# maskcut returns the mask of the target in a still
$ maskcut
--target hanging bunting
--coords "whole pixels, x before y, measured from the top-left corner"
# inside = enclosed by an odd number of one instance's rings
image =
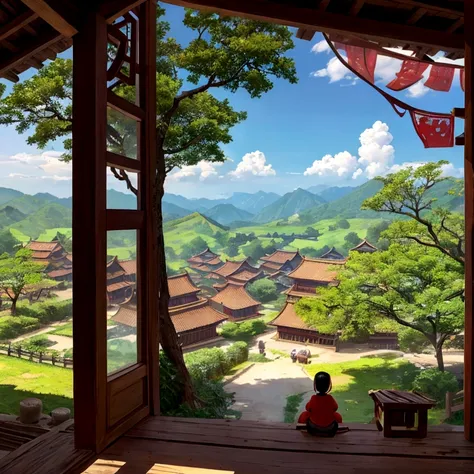
[[[397,77],[389,83],[386,87],[392,90],[396,91],[400,91],[412,86],[423,78],[423,73],[425,72],[429,65],[428,63],[424,63],[412,60],[404,60],[402,64],[401,69],[396,75]]]
[[[462,91],[465,91],[465,71],[466,70],[462,69],[460,71],[460,82]]]
[[[343,45],[347,55],[349,65],[361,76],[371,83],[374,83],[374,76],[377,57],[377,53],[375,50],[358,47],[359,46]]]
[[[454,147],[454,116],[450,114],[438,114],[428,113],[418,110],[410,110],[410,113],[416,132],[424,144],[425,148],[433,148]]]
[[[433,65],[431,69],[430,74],[428,80],[423,84],[427,87],[437,91],[442,91],[446,92],[450,90],[453,81],[455,69],[441,66],[435,66]]]

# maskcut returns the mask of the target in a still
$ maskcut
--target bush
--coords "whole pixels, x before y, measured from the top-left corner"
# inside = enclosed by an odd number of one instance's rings
[[[72,300],[65,300],[67,301],[49,302],[44,302],[32,304],[31,305],[22,303],[17,310],[18,315],[35,318],[41,322],[39,323],[45,324],[51,322],[60,321],[72,316]]]
[[[247,341],[253,337],[264,332],[266,328],[265,322],[259,319],[252,320],[246,321],[240,323],[228,322],[223,325],[220,334],[224,337],[230,339]]]
[[[278,297],[277,287],[275,283],[267,278],[263,278],[252,283],[248,286],[248,293],[253,297],[259,301],[263,303],[271,301],[277,299]]]
[[[227,349],[226,353],[230,366],[232,367],[248,360],[249,352],[248,345],[244,342],[240,341],[233,344]]]
[[[430,342],[427,339],[421,332],[414,330],[410,328],[405,328],[400,331],[398,336],[400,349],[405,352],[422,353],[424,349],[428,348],[430,346]]]
[[[185,354],[185,363],[192,378],[196,380],[205,379],[217,379],[225,375],[229,371],[231,367],[224,351],[219,348],[206,348],[195,351],[191,353]]]
[[[42,352],[42,353],[46,352],[48,347],[55,344],[55,343],[49,340],[47,335],[42,334],[17,342],[14,347],[20,347],[24,350],[32,352]]]
[[[423,393],[443,405],[445,401],[446,392],[457,392],[459,389],[459,385],[455,375],[449,372],[442,372],[435,368],[433,368],[424,370],[417,375],[413,382],[413,389]]]
[[[39,328],[40,326],[38,319],[32,317],[20,316],[7,316],[0,318],[0,341],[6,341],[14,338],[26,333],[30,332]]]

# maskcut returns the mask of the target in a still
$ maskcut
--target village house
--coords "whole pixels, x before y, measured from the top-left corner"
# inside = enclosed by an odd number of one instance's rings
[[[189,267],[198,272],[202,274],[207,274],[216,270],[223,265],[223,263],[219,255],[215,253],[208,248],[207,247],[204,251],[191,257],[187,260]]]
[[[222,289],[227,283],[231,283],[235,285],[245,285],[264,277],[263,271],[250,265],[248,258],[240,262],[227,261],[219,268],[211,273],[209,276],[221,281],[217,284],[213,287],[217,289]]]
[[[72,255],[65,250],[59,241],[46,242],[42,241],[30,241],[26,246],[26,248],[32,251],[32,260],[38,263],[44,264],[45,268],[45,272],[50,279],[60,282],[63,281],[72,282]]]
[[[338,252],[334,246],[320,257],[321,259],[340,260],[345,260],[345,258],[342,254]]]
[[[211,305],[217,310],[228,316],[231,321],[235,321],[253,318],[259,316],[260,302],[250,296],[243,285],[239,284],[239,285],[228,283],[223,289],[210,299]]]
[[[270,275],[279,272],[288,273],[295,269],[300,263],[303,258],[299,252],[299,251],[294,252],[282,250],[278,250],[273,253],[269,255],[264,256],[260,259],[262,263],[260,267],[261,270]]]
[[[130,301],[134,294],[135,284],[132,280],[132,276],[128,274],[116,256],[107,263],[107,299],[108,305],[117,304],[123,304]]]
[[[365,239],[358,244],[358,245],[353,248],[350,249],[350,251],[356,251],[360,253],[372,253],[377,251],[379,249],[370,243]]]

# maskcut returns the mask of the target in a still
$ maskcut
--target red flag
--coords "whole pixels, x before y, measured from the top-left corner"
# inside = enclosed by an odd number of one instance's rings
[[[431,69],[430,74],[428,80],[423,84],[427,87],[437,91],[442,91],[446,92],[450,90],[452,83],[454,75],[455,69],[450,67],[436,66],[433,65]]]
[[[427,113],[416,110],[412,110],[410,113],[416,131],[426,148],[454,147],[454,117],[450,114],[435,114]]]
[[[345,45],[344,48],[347,54],[348,63],[356,72],[359,75],[371,83],[374,84],[374,74],[377,58],[377,53],[375,50],[359,47],[357,46]]]
[[[418,61],[410,60],[406,60],[402,62],[401,70],[396,75],[397,77],[389,83],[386,87],[392,90],[396,91],[400,91],[405,89],[413,85],[422,79],[423,75],[429,64]]]
[[[465,69],[460,69],[460,82],[462,90],[465,91]]]

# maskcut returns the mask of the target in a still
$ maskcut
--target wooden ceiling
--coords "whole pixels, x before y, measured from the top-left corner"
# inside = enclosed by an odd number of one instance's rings
[[[463,57],[464,39],[464,0],[458,0],[165,0],[169,3],[194,8],[207,9],[225,15],[238,15],[243,17],[274,22],[298,28],[298,38],[310,40],[316,31],[352,35],[376,42],[381,46],[401,47],[432,55],[444,50],[451,59]],[[0,0],[0,76],[15,82],[19,80],[18,75],[31,67],[40,68],[45,60],[55,58],[57,54],[70,47],[85,9],[95,4],[110,21],[131,7],[135,6],[144,0],[98,0],[93,3],[79,0]]]

